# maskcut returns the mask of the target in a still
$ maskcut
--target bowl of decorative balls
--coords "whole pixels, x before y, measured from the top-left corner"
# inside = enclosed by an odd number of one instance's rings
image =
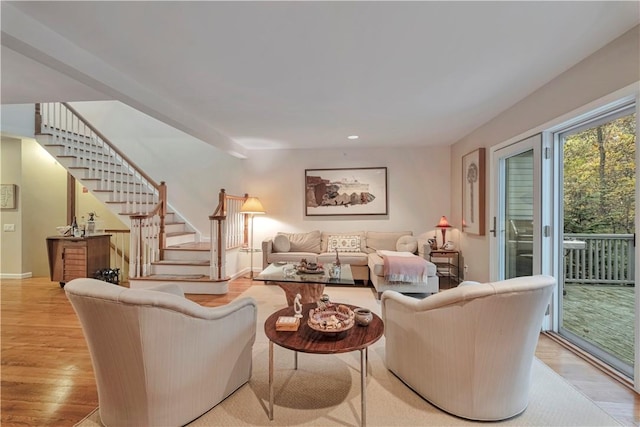
[[[310,310],[309,317],[307,322],[309,327],[314,330],[322,333],[331,334],[336,334],[344,332],[353,327],[355,322],[355,313],[348,307],[341,304],[336,305],[329,303]]]

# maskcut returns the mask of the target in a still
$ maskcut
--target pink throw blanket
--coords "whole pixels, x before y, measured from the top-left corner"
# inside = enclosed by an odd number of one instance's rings
[[[426,260],[416,255],[405,253],[394,253],[390,251],[386,251],[381,253],[384,263],[384,275],[385,279],[391,282],[404,282],[415,283],[426,282],[428,279],[428,264]]]

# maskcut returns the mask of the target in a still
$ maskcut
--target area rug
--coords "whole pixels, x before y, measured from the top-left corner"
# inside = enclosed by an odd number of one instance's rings
[[[252,287],[240,296],[254,297],[258,303],[258,317],[257,338],[254,347],[254,362],[251,380],[214,408],[188,425],[193,426],[291,426],[296,425],[319,426],[358,426],[360,422],[360,393],[359,352],[336,355],[299,354],[298,370],[293,369],[293,353],[275,345],[275,363],[274,382],[275,388],[274,421],[268,420],[268,343],[263,330],[264,320],[274,311],[286,306],[284,292],[277,286],[258,285]],[[384,367],[384,337],[370,348],[366,390],[367,424],[371,426],[457,426],[497,424],[507,426],[619,426],[620,424],[548,367],[536,359],[533,366],[533,378],[529,404],[526,410],[518,416],[498,423],[472,422],[448,414],[436,408],[415,393]],[[380,305],[370,288],[331,287],[324,290],[333,300],[366,307],[380,314]],[[101,426],[97,409],[77,425],[81,427]]]

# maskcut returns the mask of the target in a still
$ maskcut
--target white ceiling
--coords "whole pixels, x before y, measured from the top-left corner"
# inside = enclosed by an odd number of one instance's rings
[[[3,104],[49,101],[118,100],[225,151],[242,154],[252,149],[289,148],[419,146],[452,144],[640,22],[639,2],[588,1],[552,2],[417,2],[265,2],[164,2],[16,2],[2,1],[1,95]],[[345,139],[353,133],[361,136],[356,142]]]

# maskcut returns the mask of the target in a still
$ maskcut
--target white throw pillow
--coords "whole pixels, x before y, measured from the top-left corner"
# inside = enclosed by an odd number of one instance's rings
[[[327,248],[328,252],[335,252],[335,251],[348,253],[359,252],[361,251],[360,246],[360,236],[356,235],[329,235],[327,242]]]
[[[396,250],[400,252],[406,252],[415,253],[418,248],[418,244],[417,239],[413,236],[406,235],[399,238],[396,243]]]
[[[289,252],[290,250],[290,243],[289,238],[285,235],[279,234],[274,237],[273,242],[273,248],[274,252]]]

